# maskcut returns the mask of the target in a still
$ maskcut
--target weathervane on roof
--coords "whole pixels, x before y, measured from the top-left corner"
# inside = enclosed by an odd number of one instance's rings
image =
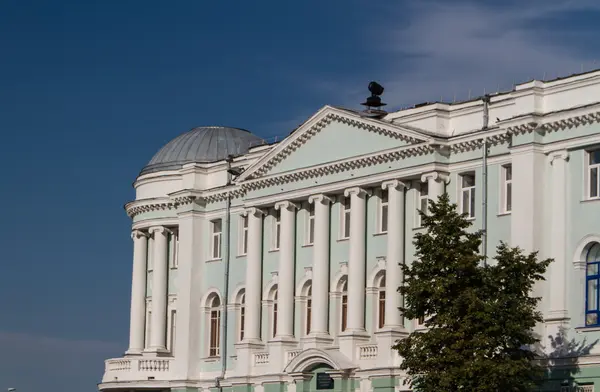
[[[381,96],[384,91],[384,87],[374,81],[369,83],[368,88],[371,93],[371,96],[367,97],[365,102],[361,103],[361,105],[368,107],[363,113],[364,116],[369,117],[380,118],[386,115],[388,113],[380,108],[386,104],[381,101]]]

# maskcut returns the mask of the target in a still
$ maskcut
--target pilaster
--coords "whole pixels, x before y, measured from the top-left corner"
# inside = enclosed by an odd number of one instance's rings
[[[201,284],[204,264],[202,261],[204,249],[199,244],[198,238],[203,238],[206,234],[203,229],[204,220],[201,212],[191,211],[179,212],[179,245],[178,268],[177,303],[177,323],[175,345],[176,354],[173,364],[173,379],[186,380],[195,378],[198,371],[198,359],[202,357],[201,348],[201,334],[203,317],[201,307],[198,301],[202,297],[203,289]]]
[[[134,250],[132,280],[131,307],[130,312],[130,340],[128,349],[125,355],[140,355],[144,349],[145,341],[144,342],[145,326],[146,304],[147,270],[147,257],[148,235],[140,230],[134,230],[131,235],[134,243]]]
[[[262,271],[263,217],[266,213],[258,208],[252,207],[247,210],[249,231],[248,234],[248,246],[246,276],[246,293],[245,302],[246,310],[245,321],[244,342],[252,344],[261,344],[260,326],[261,316]]]
[[[428,199],[435,201],[437,201],[440,196],[445,193],[445,186],[449,179],[448,174],[443,172],[437,171],[433,171],[423,174],[421,177],[421,182],[426,182],[428,185]]]

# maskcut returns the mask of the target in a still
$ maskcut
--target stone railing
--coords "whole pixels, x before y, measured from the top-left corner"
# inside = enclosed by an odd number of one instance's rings
[[[262,353],[258,353],[254,354],[254,364],[257,365],[265,365],[269,363],[269,353],[267,352],[260,352]]]
[[[170,376],[171,363],[174,358],[117,358],[113,359],[109,359],[105,361],[105,372],[103,378],[103,382],[133,381],[142,380],[148,380],[148,377],[152,377],[157,380],[168,380]]]
[[[378,353],[378,346],[375,344],[368,344],[370,345],[366,345],[360,346],[358,347],[359,353],[358,358],[359,356],[359,360],[371,360],[376,358]]]

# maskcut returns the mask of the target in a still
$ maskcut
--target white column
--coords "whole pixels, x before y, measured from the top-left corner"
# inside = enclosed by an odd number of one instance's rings
[[[427,182],[428,186],[428,199],[437,202],[438,198],[445,192],[445,185],[448,179],[447,174],[435,171],[423,174],[421,178],[421,182]]]
[[[284,201],[275,204],[275,209],[280,210],[281,224],[279,258],[278,285],[278,304],[277,327],[277,337],[281,339],[293,339],[294,292],[295,284],[294,280],[295,264],[295,256],[296,212],[297,206],[289,201]]]
[[[350,228],[349,261],[348,266],[348,316],[347,331],[350,333],[365,333],[365,289],[366,267],[366,198],[368,194],[363,188],[356,187],[345,190],[344,197],[351,197]]]
[[[126,354],[130,355],[141,354],[144,348],[145,321],[146,309],[146,291],[147,269],[147,251],[148,241],[147,234],[135,229],[131,234],[134,243],[131,302],[130,317],[130,336],[129,347]]]
[[[248,343],[261,343],[261,337],[260,331],[261,315],[262,260],[263,228],[263,211],[254,207],[248,209],[246,212],[248,216],[248,243],[247,256],[245,305],[246,309],[245,316],[245,320],[244,341]]]
[[[566,280],[567,275],[566,258],[566,227],[567,185],[566,178],[568,155],[567,151],[560,151],[550,154],[550,159],[552,179],[551,204],[551,223],[550,227],[551,245],[551,256],[555,260],[550,266],[549,292],[550,300],[548,317],[554,319],[563,319],[567,317],[567,303]]]
[[[403,322],[399,309],[403,302],[398,290],[403,281],[403,273],[400,265],[404,264],[404,250],[405,228],[404,206],[405,200],[405,184],[397,180],[383,182],[382,188],[388,190],[388,220],[386,270],[385,305],[385,327],[392,329],[402,328]]]
[[[167,297],[168,275],[168,255],[167,251],[168,231],[165,227],[154,227],[149,230],[154,235],[154,246],[153,261],[152,280],[153,284],[152,289],[152,294],[151,335],[149,351],[154,352],[166,352],[166,336],[167,314]]]
[[[311,336],[327,338],[329,336],[328,329],[329,282],[330,218],[330,206],[331,199],[321,194],[319,195],[314,195],[309,198],[309,203],[314,203],[315,218],[315,229],[313,247],[312,287]]]

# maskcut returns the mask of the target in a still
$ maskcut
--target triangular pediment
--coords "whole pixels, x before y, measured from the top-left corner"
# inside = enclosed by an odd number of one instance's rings
[[[413,130],[394,124],[362,117],[356,112],[326,106],[302,124],[299,128],[252,165],[240,176],[239,180],[253,179],[265,176],[285,173],[304,168],[322,165],[395,148],[404,147],[429,141],[431,137]]]

